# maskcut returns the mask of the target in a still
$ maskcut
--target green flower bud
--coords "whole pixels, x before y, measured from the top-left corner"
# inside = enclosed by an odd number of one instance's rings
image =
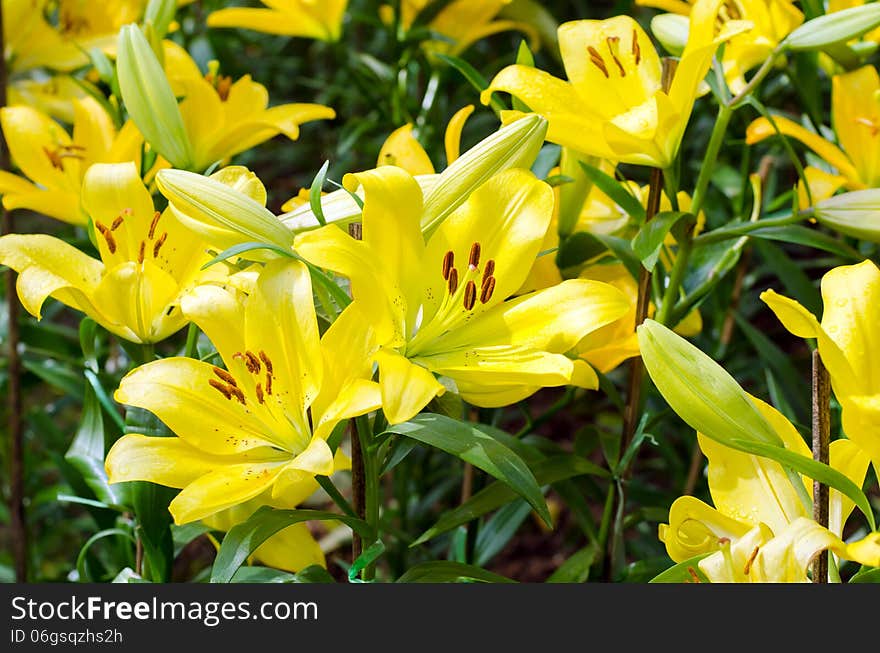
[[[118,81],[123,100],[132,119],[153,149],[178,168],[190,168],[193,160],[192,148],[174,95],[161,65],[143,34],[135,24],[122,26],[119,36],[117,66]]]
[[[676,14],[667,13],[655,16],[651,21],[651,30],[654,36],[666,50],[670,54],[674,56],[681,56],[687,42],[689,31],[689,17]]]
[[[782,44],[783,48],[790,50],[815,50],[842,43],[857,38],[880,25],[880,3],[871,3],[819,16],[804,23],[789,34]]]
[[[842,234],[873,242],[880,242],[880,189],[870,189],[850,192],[834,196],[816,204],[812,213],[818,222]]]

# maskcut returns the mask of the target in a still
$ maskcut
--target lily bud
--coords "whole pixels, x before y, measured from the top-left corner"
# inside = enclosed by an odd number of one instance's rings
[[[151,24],[160,42],[167,33],[170,25],[174,18],[177,6],[176,0],[149,0],[144,13],[144,25]]]
[[[440,174],[415,176],[424,196],[424,208],[421,225],[423,233],[427,238],[436,227],[468,198],[473,191],[497,173],[514,168],[531,168],[543,144],[548,124],[546,120],[537,114],[529,114],[518,120],[502,127],[459,157]],[[348,190],[337,190],[320,198],[326,222],[342,224],[360,220],[361,209]],[[279,217],[288,229],[298,232],[314,229],[320,226],[309,205],[305,204]],[[355,193],[362,197],[362,190]]]
[[[666,13],[655,16],[651,21],[651,30],[656,39],[658,40],[668,53],[674,56],[681,56],[687,43],[689,31],[689,20],[687,16],[676,14]]]
[[[209,177],[181,170],[165,169],[157,173],[156,180],[159,190],[168,200],[170,209],[177,219],[212,245],[224,249],[250,242],[269,244],[285,250],[291,250],[293,243],[293,235],[264,204],[267,196],[263,185],[251,171],[239,166],[233,166],[222,170]],[[249,258],[265,258],[265,251],[256,257],[249,254]]]
[[[648,319],[637,329],[640,350],[645,366],[656,387],[673,410],[690,426],[700,433],[723,444],[727,444],[734,439],[783,446],[782,440],[767,421],[758,411],[747,394],[723,368],[699,349],[658,322]]]
[[[162,67],[144,35],[135,24],[122,26],[119,36],[117,66],[118,81],[123,100],[132,119],[153,149],[178,168],[189,168],[193,160],[192,150],[176,100]]]
[[[422,230],[426,238],[481,185],[499,172],[514,168],[531,168],[544,142],[548,126],[547,120],[536,114],[529,114],[501,128],[469,150],[450,165],[440,174],[433,189],[425,194]]]
[[[836,44],[843,43],[856,38],[880,26],[880,3],[870,3],[819,16],[804,23],[789,34],[782,44],[785,49],[797,51],[821,49]]]
[[[840,233],[871,242],[880,242],[880,189],[870,189],[849,192],[834,196],[818,203],[814,206],[813,213],[818,222]]]

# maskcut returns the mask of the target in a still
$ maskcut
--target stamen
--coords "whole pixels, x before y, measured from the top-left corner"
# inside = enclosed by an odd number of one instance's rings
[[[98,229],[104,238],[107,244],[108,249],[112,255],[115,253],[117,248],[117,244],[109,228],[105,225],[98,221],[95,224],[95,228]]]
[[[637,31],[633,28],[632,37],[632,54],[636,65],[638,66],[640,63],[641,55],[640,48],[637,37]]]
[[[234,377],[230,373],[223,369],[215,366],[214,365],[213,370],[214,374],[224,381],[226,381],[230,385],[237,388],[237,383]]]
[[[228,386],[227,389],[242,405],[246,405],[246,400],[244,394],[240,389],[236,387]]]
[[[687,582],[696,583],[701,583],[700,579],[694,568],[689,566],[687,570],[692,579]]]
[[[124,218],[120,215],[115,218],[110,227],[111,231],[114,231],[122,225],[124,221]]]
[[[139,264],[143,264],[144,263],[145,251],[145,241],[142,240],[140,243],[138,258],[138,262]]]
[[[160,249],[164,243],[167,237],[167,232],[164,232],[160,238],[155,242],[153,249],[153,258],[157,258]]]
[[[245,354],[246,360],[246,364],[247,368],[250,373],[255,374],[260,373],[261,367],[259,360],[256,355],[249,351],[246,351]]]
[[[481,253],[481,246],[479,242],[474,242],[471,248],[469,258],[469,266],[471,269],[475,269],[478,267]]]
[[[273,378],[269,370],[267,368],[266,377],[266,395],[272,395],[272,380]]]
[[[621,77],[626,77],[626,72],[624,67],[618,58],[615,50],[618,49],[620,38],[618,37],[606,37],[606,43],[612,58],[618,67]]]
[[[259,403],[262,404],[265,402],[263,390],[261,384],[257,382],[255,389],[256,395]]]
[[[591,59],[591,62],[598,68],[599,68],[606,78],[609,78],[610,76],[604,60],[599,52],[592,46],[588,46],[587,49]]]
[[[208,384],[217,390],[224,395],[226,399],[231,400],[232,394],[227,386],[214,379],[209,379]]]
[[[449,273],[448,282],[448,289],[450,295],[454,295],[457,290],[458,286],[458,273],[456,268],[452,268]]]
[[[485,286],[489,277],[493,276],[495,269],[495,263],[494,259],[490,259],[486,264],[484,269],[482,281],[482,285]]]
[[[266,367],[268,375],[273,375],[273,367],[271,361],[265,352],[261,350],[259,353],[259,357],[262,361]]]
[[[463,303],[466,310],[470,310],[474,307],[476,300],[476,286],[473,280],[469,280],[465,287]]]
[[[442,274],[444,280],[448,280],[451,271],[453,267],[454,261],[454,252],[450,250],[444,256],[442,263]]]
[[[148,238],[152,240],[154,238],[156,227],[158,223],[161,216],[160,212],[156,211],[152,220],[149,230],[148,234]]]
[[[759,551],[759,547],[756,546],[753,550],[743,569],[743,574],[747,576],[749,575],[751,567]]]
[[[864,117],[860,117],[855,119],[855,123],[869,127],[871,132],[871,136],[873,137],[877,136],[880,131],[880,125],[873,121]]]
[[[482,286],[481,291],[480,300],[482,304],[486,304],[491,298],[494,291],[496,282],[494,276],[489,276],[485,281]]]

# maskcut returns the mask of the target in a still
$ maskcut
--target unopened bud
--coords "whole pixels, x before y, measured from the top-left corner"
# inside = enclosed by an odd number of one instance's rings
[[[870,189],[849,192],[834,196],[816,204],[813,209],[813,215],[819,223],[842,234],[873,242],[880,242],[880,189]]]
[[[880,3],[870,3],[819,16],[804,23],[789,34],[782,44],[783,48],[796,51],[807,50],[817,50],[854,39],[880,26]]]

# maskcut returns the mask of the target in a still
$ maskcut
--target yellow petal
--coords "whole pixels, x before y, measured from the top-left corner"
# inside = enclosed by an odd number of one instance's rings
[[[853,189],[864,188],[864,183],[849,157],[832,143],[788,119],[781,116],[772,117],[776,128],[764,117],[759,118],[750,124],[746,133],[746,142],[751,145],[780,133],[784,136],[796,139],[811,149],[821,158],[837,169],[840,174],[847,178],[849,187]]]
[[[80,197],[78,192],[66,191],[38,190],[35,186],[33,192],[21,194],[6,194],[3,198],[3,205],[8,211],[20,208],[28,209],[71,224],[82,225],[87,224],[87,219],[80,207]]]
[[[168,506],[176,524],[183,524],[198,520],[220,511],[258,496],[272,485],[284,466],[284,462],[257,462],[223,466],[199,478],[185,487]]]
[[[79,310],[85,311],[92,306],[87,298],[92,296],[101,280],[104,270],[103,265],[62,240],[42,234],[26,235],[11,234],[0,238],[0,264],[8,266],[20,273],[17,283],[18,294],[24,308],[39,319],[42,305],[47,297],[53,296]]]
[[[870,458],[855,442],[845,439],[838,439],[830,444],[829,461],[830,466],[843,474],[859,487],[863,486]],[[831,488],[829,499],[829,530],[840,537],[847,519],[854,508],[854,502],[837,490]]]
[[[297,572],[311,565],[319,565],[326,568],[325,557],[318,543],[311,534],[306,524],[298,523],[283,529],[268,539],[255,550],[253,555],[255,559],[271,567],[292,572]]]
[[[152,437],[135,434],[128,434],[119,439],[111,448],[106,457],[105,465],[110,483],[130,481],[147,481],[174,488],[182,488],[202,476],[224,465],[247,462],[246,457],[240,455],[234,456],[219,456],[210,454],[191,446],[181,439],[174,437]]]
[[[807,509],[782,466],[778,463],[767,458],[746,454],[726,447],[698,433],[700,447],[708,459],[708,480],[713,503],[720,512],[750,526],[765,522],[775,533],[797,518],[808,516]],[[777,410],[752,396],[752,402],[774,429],[789,450],[810,457],[810,451],[794,427]]]
[[[764,524],[758,524],[734,542],[724,541],[716,552],[700,561],[698,565],[700,569],[712,583],[742,583],[753,582],[752,578],[758,577],[756,559],[760,557],[761,547],[773,540],[773,532]]]
[[[441,395],[445,392],[445,388],[427,369],[413,363],[393,350],[383,349],[375,354],[379,367],[379,380],[381,391],[383,409],[390,424],[397,424],[412,418],[436,396]]]
[[[77,99],[73,101],[75,116],[73,135],[73,141],[84,148],[83,153],[82,169],[85,170],[93,163],[101,161],[108,161],[106,157],[112,146],[116,134],[116,130],[112,119],[96,100],[90,96],[82,99]]]
[[[670,508],[668,525],[661,525],[660,538],[665,544],[667,552],[674,562],[680,562],[701,554],[719,550],[721,539],[736,540],[749,532],[749,526],[723,514],[705,503],[693,497],[684,496],[675,500]]]
[[[840,400],[843,407],[843,423],[844,429],[848,436],[871,458],[876,472],[880,475],[880,394],[867,396],[852,395],[844,396]]]
[[[56,122],[33,108],[22,106],[0,108],[0,120],[12,160],[24,173],[29,179],[49,189],[76,191],[79,187],[80,172],[79,151],[70,148],[72,142],[67,132]]]
[[[378,155],[377,166],[388,165],[394,165],[404,169],[412,175],[431,174],[435,172],[434,167],[427,153],[413,135],[413,125],[410,123],[399,128],[392,132],[383,144]]]
[[[840,144],[851,160],[862,182],[868,187],[874,187],[880,184],[880,140],[877,133],[877,127],[880,123],[880,80],[876,69],[872,64],[841,75],[835,75],[832,79],[832,112],[833,124]]]
[[[460,157],[461,136],[465,123],[474,110],[474,105],[467,105],[455,113],[448,123],[444,138],[445,150],[447,161],[447,166],[451,164]]]
[[[838,190],[846,185],[847,179],[840,175],[831,174],[812,166],[805,166],[804,171],[805,180],[810,192],[809,197],[804,186],[804,179],[798,182],[798,201],[800,209],[805,209],[811,206],[810,199],[814,205],[834,195]]]
[[[234,353],[246,351],[242,318],[243,299],[235,290],[213,285],[202,285],[195,288],[181,299],[181,309],[186,319],[196,323],[214,345],[228,368],[232,367],[235,361]]]
[[[265,206],[267,202],[267,193],[264,185],[257,175],[244,166],[227,166],[212,174],[211,178],[219,181],[233,190],[241,193],[247,196],[256,202]]]

